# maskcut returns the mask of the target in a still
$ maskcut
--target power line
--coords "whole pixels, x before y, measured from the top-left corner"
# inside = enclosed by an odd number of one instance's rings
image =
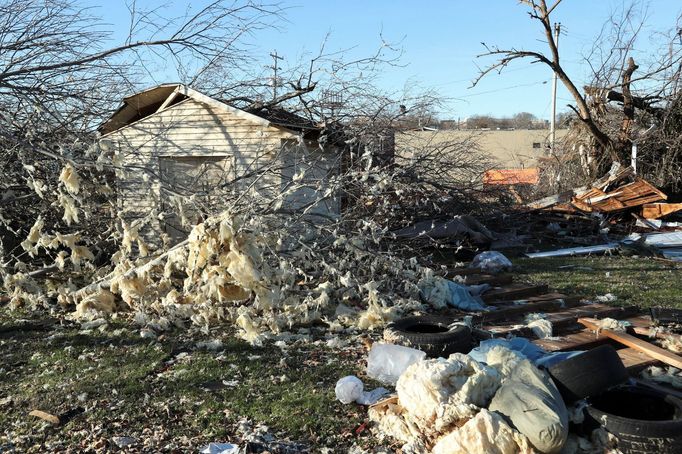
[[[505,87],[493,90],[485,91],[457,97],[459,99],[464,98],[468,98],[481,95],[488,94],[496,93],[512,89],[525,87],[534,86],[542,84],[546,84],[548,82],[546,80],[525,84],[520,84],[512,86]]]

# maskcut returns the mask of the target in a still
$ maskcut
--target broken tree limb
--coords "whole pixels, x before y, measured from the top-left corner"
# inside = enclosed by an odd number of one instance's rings
[[[617,332],[607,329],[601,329],[599,320],[588,318],[579,318],[578,322],[589,329],[596,331],[599,335],[607,337],[627,346],[642,352],[664,363],[682,370],[682,357],[664,349],[626,333]]]
[[[164,253],[140,266],[131,269],[125,272],[123,276],[124,278],[128,279],[133,277],[139,273],[145,273],[150,268],[158,265],[172,253],[188,246],[189,242],[188,240],[184,240],[171,248]],[[114,273],[112,272],[97,281],[90,284],[74,292],[71,296],[74,302],[77,302],[84,297],[101,289],[108,289],[114,277]]]

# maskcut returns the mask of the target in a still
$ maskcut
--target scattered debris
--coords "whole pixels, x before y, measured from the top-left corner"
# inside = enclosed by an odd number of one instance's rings
[[[125,448],[133,445],[137,443],[137,441],[135,438],[127,436],[115,436],[117,437],[112,437],[112,441],[117,447],[121,448]]]
[[[59,417],[49,413],[39,410],[33,410],[28,414],[31,416],[37,417],[54,425],[58,425],[62,422],[61,421]]]
[[[239,446],[229,443],[219,443],[211,442],[199,452],[202,454],[238,454],[240,451]]]

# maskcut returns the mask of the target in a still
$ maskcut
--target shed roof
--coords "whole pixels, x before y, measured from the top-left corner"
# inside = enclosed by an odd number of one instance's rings
[[[265,125],[273,125],[296,131],[309,130],[317,130],[322,129],[312,121],[279,107],[264,107],[260,106],[245,110],[208,96],[182,84],[176,83],[166,83],[142,91],[124,98],[123,103],[112,116],[98,127],[98,131],[103,135],[110,133],[170,107],[187,98],[191,98],[222,110],[237,114],[253,122]]]

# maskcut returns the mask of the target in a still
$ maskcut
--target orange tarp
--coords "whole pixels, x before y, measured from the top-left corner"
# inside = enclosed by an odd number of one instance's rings
[[[506,185],[525,184],[536,185],[539,180],[539,173],[537,168],[529,168],[525,169],[494,169],[486,171],[483,178],[484,184],[495,185]]]

